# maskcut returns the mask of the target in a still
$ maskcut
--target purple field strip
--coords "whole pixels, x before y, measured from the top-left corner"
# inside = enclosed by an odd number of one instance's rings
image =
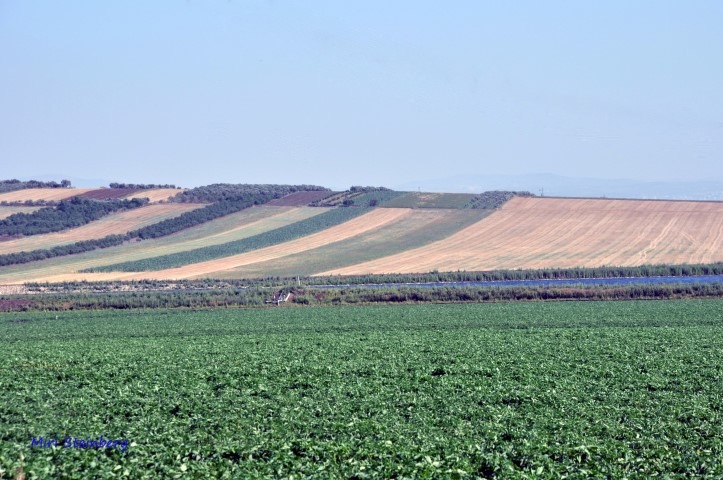
[[[137,189],[127,188],[103,188],[89,191],[82,194],[78,195],[78,197],[83,198],[94,199],[98,200],[111,199],[121,198],[139,191],[141,191]]]

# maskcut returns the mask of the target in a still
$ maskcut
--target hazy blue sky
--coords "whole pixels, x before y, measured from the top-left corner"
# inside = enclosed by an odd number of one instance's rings
[[[166,182],[189,186],[219,182],[250,183],[314,183],[339,188],[355,184],[392,186],[410,181],[457,175],[548,172],[563,175],[650,180],[723,179],[723,1],[396,1],[97,1],[0,0],[0,179],[48,174],[132,182]]]

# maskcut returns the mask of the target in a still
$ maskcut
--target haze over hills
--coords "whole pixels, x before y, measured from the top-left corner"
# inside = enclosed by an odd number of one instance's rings
[[[529,191],[538,195],[543,194],[547,196],[654,199],[709,200],[723,200],[723,180],[664,182],[652,181],[648,182],[626,179],[607,179],[576,177],[570,177],[545,173],[514,175],[460,175],[422,180],[415,182],[406,182],[392,187],[399,190],[418,190],[436,192],[451,192],[472,193],[495,190]]]

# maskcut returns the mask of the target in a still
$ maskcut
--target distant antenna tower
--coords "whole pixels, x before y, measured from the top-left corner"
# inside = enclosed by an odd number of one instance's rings
[[[544,197],[544,187],[541,187],[540,192],[540,196],[543,197]]]

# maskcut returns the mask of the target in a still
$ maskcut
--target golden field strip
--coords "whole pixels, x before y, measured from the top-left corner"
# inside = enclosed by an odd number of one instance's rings
[[[59,232],[29,236],[7,241],[0,242],[0,254],[4,254],[41,249],[45,249],[89,239],[96,239],[115,234],[124,234],[129,231],[151,225],[166,219],[176,217],[185,212],[204,206],[200,204],[156,204],[114,213],[83,226]]]
[[[123,197],[127,199],[138,198],[148,198],[150,203],[156,203],[166,201],[170,198],[184,191],[183,189],[153,189],[149,190],[145,190],[134,193]]]
[[[32,207],[33,206],[0,206],[0,220],[1,220],[10,216],[17,213],[31,213],[43,207],[36,206]]]
[[[33,281],[45,281],[49,278],[60,275],[70,279],[82,276],[103,274],[80,274],[72,273],[85,269],[110,264],[144,259],[242,239],[294,223],[328,211],[328,208],[258,206],[243,210],[167,236],[83,253],[75,255],[60,257],[25,264],[0,267],[0,284],[14,284]]]
[[[332,269],[319,274],[413,273],[436,270],[440,271],[618,266],[635,266],[645,264],[709,263],[723,260],[723,202],[699,202],[589,199],[533,198],[516,197],[505,204],[502,208],[483,220],[454,234],[447,239],[401,253],[343,268]]]
[[[9,202],[23,202],[29,200],[36,201],[40,200],[51,201],[58,201],[66,199],[94,190],[93,188],[32,188],[13,191],[0,194],[0,202],[4,201]]]

